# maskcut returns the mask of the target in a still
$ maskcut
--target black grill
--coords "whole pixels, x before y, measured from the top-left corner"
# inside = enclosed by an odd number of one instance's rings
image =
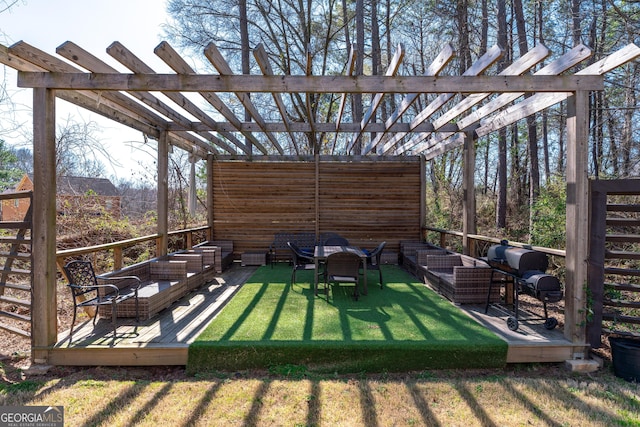
[[[489,292],[490,296],[492,284],[508,282],[513,284],[513,316],[509,316],[507,322],[509,329],[514,330],[518,329],[518,292],[523,292],[535,298],[543,303],[545,325],[546,329],[553,329],[557,324],[557,319],[548,317],[546,304],[560,301],[563,297],[562,287],[558,278],[546,273],[549,264],[546,254],[533,250],[511,246],[505,240],[499,245],[494,245],[489,248],[486,260],[493,269]],[[487,314],[490,304],[488,297],[485,312]],[[497,272],[500,280],[493,280]]]

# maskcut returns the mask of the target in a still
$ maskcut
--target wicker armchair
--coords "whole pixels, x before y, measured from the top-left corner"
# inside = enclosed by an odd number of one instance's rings
[[[96,276],[92,265],[89,261],[76,260],[68,263],[63,267],[66,276],[69,282],[68,286],[71,290],[74,307],[73,319],[71,323],[69,339],[71,341],[78,308],[91,307],[95,307],[96,309],[93,319],[94,327],[98,314],[97,307],[110,305],[115,340],[116,336],[117,322],[117,304],[128,299],[135,298],[136,306],[136,320],[139,320],[138,303],[138,290],[140,286],[140,279],[135,276],[123,276],[115,278]],[[102,281],[113,281],[132,280],[137,281],[137,286],[131,287],[132,291],[126,294],[121,294],[118,286],[109,283],[99,284],[98,279]]]
[[[359,255],[349,252],[336,252],[328,256],[326,260],[325,273],[325,291],[328,299],[329,298],[328,283],[351,283],[355,284],[354,299],[357,301],[359,297],[359,286],[360,268],[362,261]]]
[[[383,281],[381,265],[381,256],[383,251],[386,244],[386,241],[381,243],[372,251],[367,254],[367,270],[369,271],[373,270],[377,270],[379,274],[379,279],[380,287],[383,288]]]

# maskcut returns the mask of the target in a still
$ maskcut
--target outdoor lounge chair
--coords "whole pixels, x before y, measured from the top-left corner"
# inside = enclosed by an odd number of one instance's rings
[[[112,319],[114,335],[114,340],[116,337],[117,321],[117,303],[131,298],[135,298],[136,304],[136,322],[139,318],[138,307],[138,291],[140,284],[140,279],[135,276],[124,276],[111,278],[100,276],[96,276],[92,265],[89,261],[76,260],[68,263],[64,266],[65,273],[69,282],[68,286],[71,290],[74,307],[73,319],[70,328],[69,341],[71,341],[78,308],[91,307],[96,308],[93,320],[94,327],[98,314],[97,307],[102,306],[111,305],[112,311],[111,315]],[[125,294],[120,294],[119,288],[113,284],[98,284],[98,278],[102,281],[112,281],[133,280],[138,282],[138,286],[133,286],[133,292]],[[111,290],[103,293],[99,292],[99,289]]]
[[[295,243],[291,242],[287,242],[287,244],[291,250],[292,254],[292,261],[293,265],[292,269],[291,284],[295,283],[296,279],[296,271],[301,270],[314,270],[315,266],[313,257],[313,253],[308,252],[304,251],[298,247]]]
[[[329,255],[326,260],[325,281],[325,290],[328,301],[329,296],[328,283],[351,283],[355,284],[354,299],[357,301],[359,297],[359,286],[360,268],[362,261],[361,257],[356,254],[349,252],[337,252]]]
[[[383,280],[381,266],[381,256],[385,246],[387,242],[382,242],[372,251],[367,254],[367,271],[376,270],[379,272],[379,279],[380,287],[383,288]]]

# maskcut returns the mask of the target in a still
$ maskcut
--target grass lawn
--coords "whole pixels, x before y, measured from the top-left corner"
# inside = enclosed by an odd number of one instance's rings
[[[354,301],[352,286],[332,285],[328,300],[321,285],[319,296],[313,295],[313,271],[298,272],[296,284],[290,284],[291,267],[280,265],[273,268],[266,266],[259,268],[189,349],[188,372],[194,374],[203,372],[271,368],[275,366],[300,366],[318,372],[404,372],[429,369],[470,368],[492,368],[505,366],[507,346],[504,341],[472,320],[467,315],[419,282],[416,278],[397,266],[383,266],[385,286],[381,290],[377,282],[377,271],[368,276],[369,294]]]

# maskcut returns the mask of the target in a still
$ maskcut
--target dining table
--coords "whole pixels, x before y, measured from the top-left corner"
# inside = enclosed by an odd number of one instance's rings
[[[329,255],[339,252],[350,252],[356,254],[361,258],[363,267],[363,295],[368,295],[367,278],[367,255],[361,248],[354,246],[317,245],[314,250],[314,264],[315,270],[314,289],[316,297],[318,293],[318,285],[320,273],[320,264],[325,261]]]

